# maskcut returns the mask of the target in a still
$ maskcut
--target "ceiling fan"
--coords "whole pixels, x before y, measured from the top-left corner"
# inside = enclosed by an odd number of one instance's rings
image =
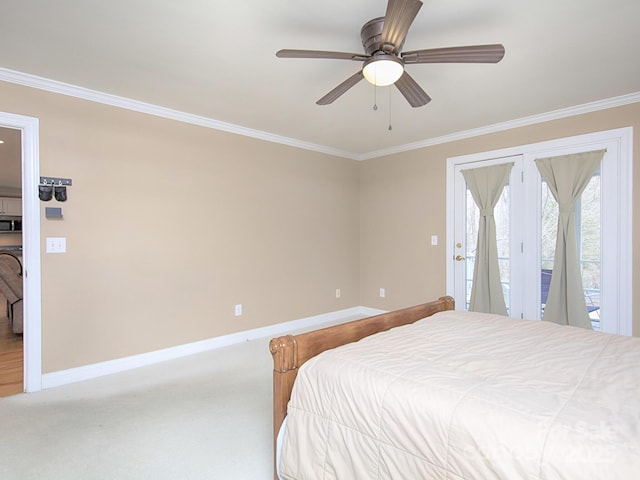
[[[502,44],[480,45],[427,49],[402,52],[403,45],[409,29],[422,5],[421,0],[389,0],[385,16],[372,19],[363,25],[360,33],[365,54],[326,51],[282,49],[275,54],[280,58],[340,59],[363,62],[362,69],[337,86],[315,103],[319,105],[326,105],[333,102],[365,77],[373,85],[382,86],[394,84],[412,107],[419,107],[427,104],[431,99],[427,94],[405,70],[406,64],[447,63],[498,63],[504,56],[505,50]]]

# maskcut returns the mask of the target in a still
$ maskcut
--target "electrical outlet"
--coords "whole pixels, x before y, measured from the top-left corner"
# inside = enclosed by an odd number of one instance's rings
[[[381,298],[385,298],[386,293],[385,288],[380,288],[379,293],[379,295]]]
[[[242,304],[236,304],[235,307],[235,316],[241,316],[242,314]]]
[[[437,246],[438,244],[438,236],[436,235],[432,235],[431,238],[431,245],[433,246]]]
[[[335,294],[336,298],[340,298],[341,296],[341,290],[339,287],[337,290],[336,288]]]

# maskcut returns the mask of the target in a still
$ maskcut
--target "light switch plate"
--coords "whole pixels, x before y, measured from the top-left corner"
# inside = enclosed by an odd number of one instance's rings
[[[46,253],[66,253],[66,237],[46,237]]]

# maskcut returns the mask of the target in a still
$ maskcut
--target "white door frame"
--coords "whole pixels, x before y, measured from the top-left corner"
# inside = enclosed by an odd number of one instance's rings
[[[4,127],[20,129],[22,133],[22,175],[23,249],[24,307],[24,389],[27,393],[42,390],[41,304],[40,206],[38,194],[39,174],[39,120],[36,118],[0,112],[0,125]]]
[[[612,325],[608,332],[632,336],[632,238],[631,234],[632,216],[632,205],[633,127],[615,129],[592,133],[480,153],[466,155],[447,159],[447,244],[447,260],[446,273],[447,294],[454,296],[454,263],[455,247],[453,210],[455,203],[455,165],[521,154],[525,157],[540,158],[551,152],[557,152],[563,149],[572,150],[578,147],[583,151],[602,148],[604,142],[614,142],[616,146],[615,174],[610,176],[615,180],[614,185],[607,187],[609,192],[615,190],[619,193],[617,198],[618,250],[618,258],[612,259],[611,264],[616,265],[617,287],[611,294],[615,297],[608,301],[610,309],[607,314],[617,320],[617,325]],[[464,309],[464,304],[455,308]],[[625,197],[628,201],[619,201]]]

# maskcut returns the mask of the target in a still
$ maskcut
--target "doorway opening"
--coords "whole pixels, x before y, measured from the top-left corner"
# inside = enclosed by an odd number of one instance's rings
[[[23,392],[34,392],[42,389],[41,317],[41,266],[40,243],[40,207],[38,197],[39,171],[39,122],[37,118],[0,112],[0,127],[20,131],[21,170],[22,210],[22,241],[23,309]]]
[[[550,199],[548,188],[535,166],[535,159],[599,150],[606,150],[601,165],[593,175],[576,207],[575,217],[580,269],[588,314],[594,329],[622,335],[632,335],[631,300],[631,230],[631,203],[632,127],[612,130],[448,159],[447,168],[447,292],[456,299],[456,308],[467,309],[474,258],[475,240],[473,225],[477,212],[469,197],[462,173],[464,169],[511,163],[513,167],[495,214],[501,284],[509,316],[534,320],[541,319],[549,284],[548,279],[553,268],[553,253],[557,220],[553,213],[558,208]]]
[[[1,227],[0,232],[0,397],[24,392],[23,312],[24,308],[22,254],[22,131],[18,129],[0,127],[0,223]]]

